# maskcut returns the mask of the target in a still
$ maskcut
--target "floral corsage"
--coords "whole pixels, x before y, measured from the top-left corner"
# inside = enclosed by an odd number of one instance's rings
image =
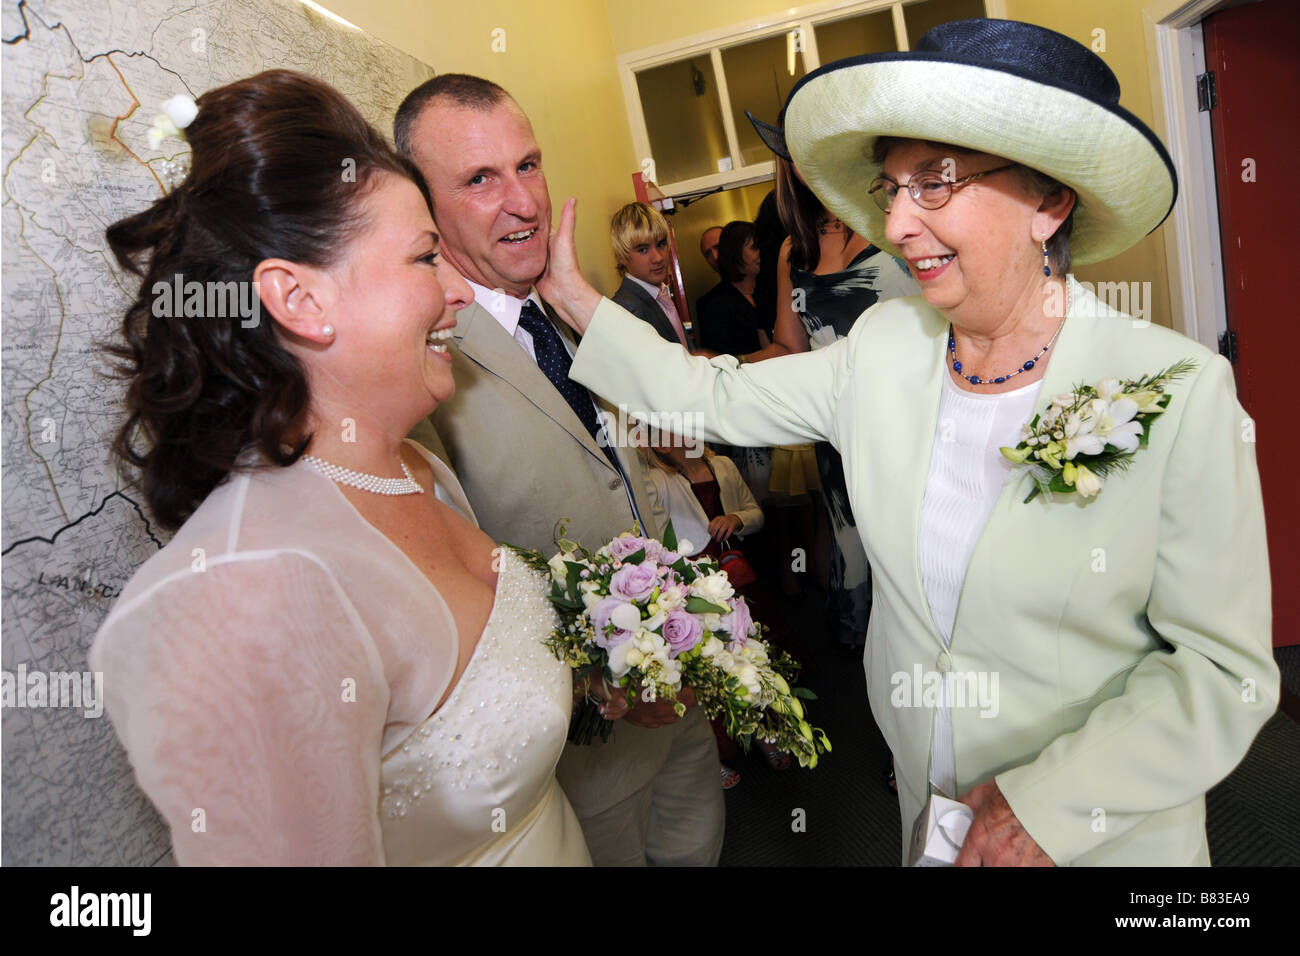
[[[1114,470],[1126,470],[1138,449],[1146,446],[1154,418],[1166,409],[1172,399],[1165,387],[1195,369],[1195,362],[1187,358],[1158,373],[1133,380],[1102,379],[1095,387],[1081,385],[1072,392],[1054,396],[1048,408],[1022,427],[1022,441],[1013,448],[1003,446],[1000,451],[1008,460],[1023,466],[1035,484],[1023,501],[1028,502],[1040,493],[1077,493],[1084,498],[1093,498],[1102,488],[1103,480]]]

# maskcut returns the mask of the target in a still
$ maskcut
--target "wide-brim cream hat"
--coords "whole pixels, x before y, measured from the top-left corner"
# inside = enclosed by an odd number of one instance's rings
[[[1166,149],[1146,125],[1119,105],[1120,83],[1099,56],[1073,39],[1035,25],[1006,20],[978,19],[946,23],[927,32],[910,52],[863,55],[830,63],[800,79],[786,103],[783,128],[785,143],[801,175],[826,207],[857,232],[896,255],[884,236],[886,217],[867,192],[882,169],[871,157],[877,137],[890,136],[955,145],[1001,157],[1039,171],[1071,187],[1078,194],[1070,245],[1073,262],[1084,264],[1108,259],[1135,244],[1167,218],[1177,194],[1176,174]]]

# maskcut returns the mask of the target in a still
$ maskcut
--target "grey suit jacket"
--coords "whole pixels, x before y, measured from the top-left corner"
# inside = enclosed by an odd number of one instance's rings
[[[593,549],[632,527],[634,518],[623,479],[556,388],[522,348],[483,307],[473,304],[458,313],[452,355],[456,393],[433,413],[431,430],[424,422],[411,434],[454,468],[483,530],[496,540],[553,554],[556,522],[566,518],[567,536]],[[615,450],[630,483],[647,533],[659,537],[664,521],[650,496],[641,459],[619,434]],[[617,412],[603,402],[598,404],[617,420]],[[550,316],[562,336],[569,330]]]
[[[680,344],[675,330],[660,304],[641,286],[630,278],[624,277],[622,284],[612,297],[612,301],[626,309],[627,311],[651,325],[662,338],[673,344]],[[694,348],[690,332],[685,330],[688,347]]]

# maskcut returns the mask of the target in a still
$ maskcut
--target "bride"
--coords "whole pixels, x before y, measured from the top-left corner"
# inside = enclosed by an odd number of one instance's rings
[[[454,391],[448,348],[457,310],[473,300],[467,284],[439,255],[436,230],[419,177],[333,88],[300,74],[274,70],[205,93],[185,134],[193,150],[189,177],[169,195],[107,231],[118,262],[144,279],[114,351],[128,385],[127,416],[113,450],[137,472],[151,511],[176,536],[135,574],[95,639],[90,666],[104,673],[107,709],[142,787],[170,825],[176,859],[183,864],[589,864],[580,826],[554,776],[573,702],[571,673],[542,643],[554,620],[538,576],[480,531],[455,475],[424,448],[402,437]],[[227,290],[255,282],[251,314],[229,315]]]

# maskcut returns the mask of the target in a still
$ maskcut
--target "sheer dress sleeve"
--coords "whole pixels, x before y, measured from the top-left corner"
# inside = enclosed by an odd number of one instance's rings
[[[381,743],[389,707],[389,690],[378,649],[334,574],[307,553],[272,549],[209,561],[204,570],[180,569],[112,613],[91,650],[92,668],[103,672],[107,710],[127,751],[140,785],[169,824],[177,862],[189,865],[380,865],[384,858],[378,815]]]

